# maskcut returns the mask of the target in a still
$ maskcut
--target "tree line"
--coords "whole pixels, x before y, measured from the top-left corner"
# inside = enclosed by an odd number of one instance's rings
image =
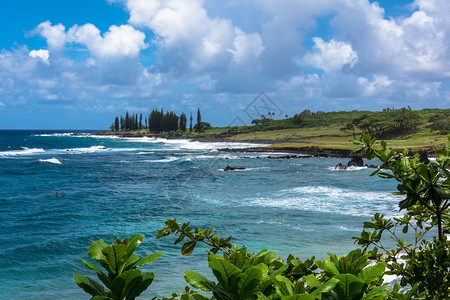
[[[354,128],[359,128],[364,134],[368,134],[380,138],[395,135],[413,130],[420,124],[420,115],[409,107],[405,108],[395,109],[385,109],[380,112],[376,112],[372,114],[364,114],[358,118],[354,118],[352,121],[347,123],[342,130],[353,130],[353,134],[355,137]]]
[[[125,116],[116,116],[114,122],[110,127],[110,130],[118,132],[128,131],[147,130],[152,133],[158,134],[168,132],[177,131],[186,132],[188,129],[190,133],[194,130],[197,132],[202,132],[206,129],[212,127],[207,123],[202,121],[200,109],[197,110],[197,121],[195,125],[193,125],[193,119],[192,112],[190,113],[189,124],[189,129],[187,126],[188,120],[186,115],[183,111],[179,116],[172,111],[164,112],[163,108],[159,109],[153,109],[149,115],[144,117],[142,113],[129,114],[127,111]]]

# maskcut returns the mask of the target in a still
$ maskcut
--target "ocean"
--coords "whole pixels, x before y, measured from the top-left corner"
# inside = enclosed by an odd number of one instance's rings
[[[142,269],[156,273],[155,281],[139,299],[168,296],[173,292],[181,292],[186,284],[183,277],[183,270],[195,270],[209,277],[206,247],[198,247],[190,257],[183,257],[180,252],[182,245],[173,245],[174,236],[156,240],[155,235],[168,218],[176,218],[181,222],[190,221],[193,226],[212,227],[222,236],[233,236],[232,243],[245,246],[255,253],[267,247],[286,259],[289,252],[305,260],[313,255],[321,260],[329,251],[342,255],[357,247],[351,238],[361,232],[363,223],[377,212],[390,216],[400,215],[398,208],[399,197],[389,193],[396,190],[396,182],[369,176],[373,170],[365,168],[351,168],[345,171],[333,170],[338,163],[347,163],[347,159],[331,158],[268,159],[273,153],[227,153],[216,150],[222,148],[241,148],[253,146],[246,143],[206,143],[184,140],[172,140],[148,138],[123,138],[99,136],[92,131],[0,131],[0,295],[0,299],[90,299],[73,281],[72,272],[95,277],[76,256],[88,260],[87,249],[93,240],[102,239],[111,244],[115,239],[142,233],[147,236],[136,252],[141,256],[160,251],[166,252],[161,258]],[[246,169],[226,172],[222,169],[228,165]]]

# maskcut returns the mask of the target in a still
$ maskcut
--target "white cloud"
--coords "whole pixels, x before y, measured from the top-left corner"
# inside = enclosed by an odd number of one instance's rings
[[[29,54],[30,57],[35,58],[40,58],[44,63],[49,64],[49,52],[48,50],[40,49],[38,50],[31,50]]]
[[[389,89],[388,88],[393,85],[394,81],[389,79],[386,75],[381,75],[377,74],[373,76],[373,80],[371,82],[368,78],[362,77],[358,78],[358,83],[363,89],[363,95],[368,97],[375,96],[381,96],[379,95],[388,96]]]
[[[46,38],[48,47],[53,50],[60,50],[65,45],[66,41],[65,26],[61,25],[63,24],[51,25],[51,21],[45,21],[37,26],[34,32],[35,32]]]
[[[235,28],[235,36],[233,44],[234,49],[229,49],[227,50],[233,54],[233,61],[239,64],[259,57],[264,49],[263,44],[261,38],[258,34],[254,33],[250,34],[247,34],[238,28]]]
[[[353,50],[351,44],[343,42],[339,42],[333,39],[328,43],[323,40],[319,37],[314,37],[313,39],[314,43],[313,52],[305,55],[304,60],[305,64],[318,68],[325,70],[327,72],[333,72],[341,70],[343,66],[348,64],[351,67],[353,67],[357,61],[358,57],[357,53]]]
[[[50,51],[60,51],[68,43],[77,43],[86,47],[93,56],[97,58],[110,58],[135,57],[139,55],[141,51],[149,46],[145,43],[145,33],[135,29],[130,25],[123,25],[119,26],[113,25],[102,35],[99,29],[94,25],[89,23],[81,26],[75,25],[66,32],[65,28],[62,24],[52,25],[48,20],[38,25],[34,31],[45,37]]]
[[[262,39],[258,33],[247,33],[238,27],[233,25],[229,18],[210,17],[205,9],[203,0],[193,0],[189,1],[179,0],[127,0],[126,5],[130,15],[129,23],[137,27],[149,29],[158,37],[153,41],[161,47],[160,52],[162,56],[168,56],[163,61],[170,65],[175,65],[178,69],[183,68],[189,72],[224,71],[231,66],[231,63],[244,64],[256,57],[260,56],[263,50]]]
[[[86,24],[82,26],[75,26],[69,29],[68,34],[71,40],[87,47],[92,55],[98,58],[119,57],[133,57],[138,56],[141,50],[146,48],[149,46],[144,42],[145,38],[144,33],[135,29],[131,25],[111,26],[107,32],[101,35],[100,30],[91,24]]]

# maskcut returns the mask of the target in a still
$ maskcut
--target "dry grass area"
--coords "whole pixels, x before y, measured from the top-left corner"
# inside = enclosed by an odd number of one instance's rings
[[[297,129],[289,129],[241,134],[232,137],[228,140],[238,141],[267,140],[273,143],[270,147],[315,147],[331,149],[340,149],[353,150],[357,148],[353,143],[353,136],[351,132],[340,130],[338,126],[331,126],[329,127],[303,128]],[[414,151],[435,149],[447,142],[449,138],[445,135],[434,135],[433,133],[425,131],[421,131],[417,133],[386,140],[389,146],[397,150],[408,148]],[[360,136],[360,132],[356,132],[356,137]]]

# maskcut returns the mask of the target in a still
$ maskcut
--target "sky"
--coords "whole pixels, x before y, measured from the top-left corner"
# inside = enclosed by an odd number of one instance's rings
[[[200,107],[203,120],[215,126],[241,125],[248,124],[261,112],[274,111],[277,118],[293,115],[302,111],[381,110],[386,107],[397,108],[409,106],[414,109],[450,108],[450,0],[239,0],[50,0],[0,0],[0,129],[108,129],[116,116],[127,112],[148,114],[155,108],[195,114]]]

